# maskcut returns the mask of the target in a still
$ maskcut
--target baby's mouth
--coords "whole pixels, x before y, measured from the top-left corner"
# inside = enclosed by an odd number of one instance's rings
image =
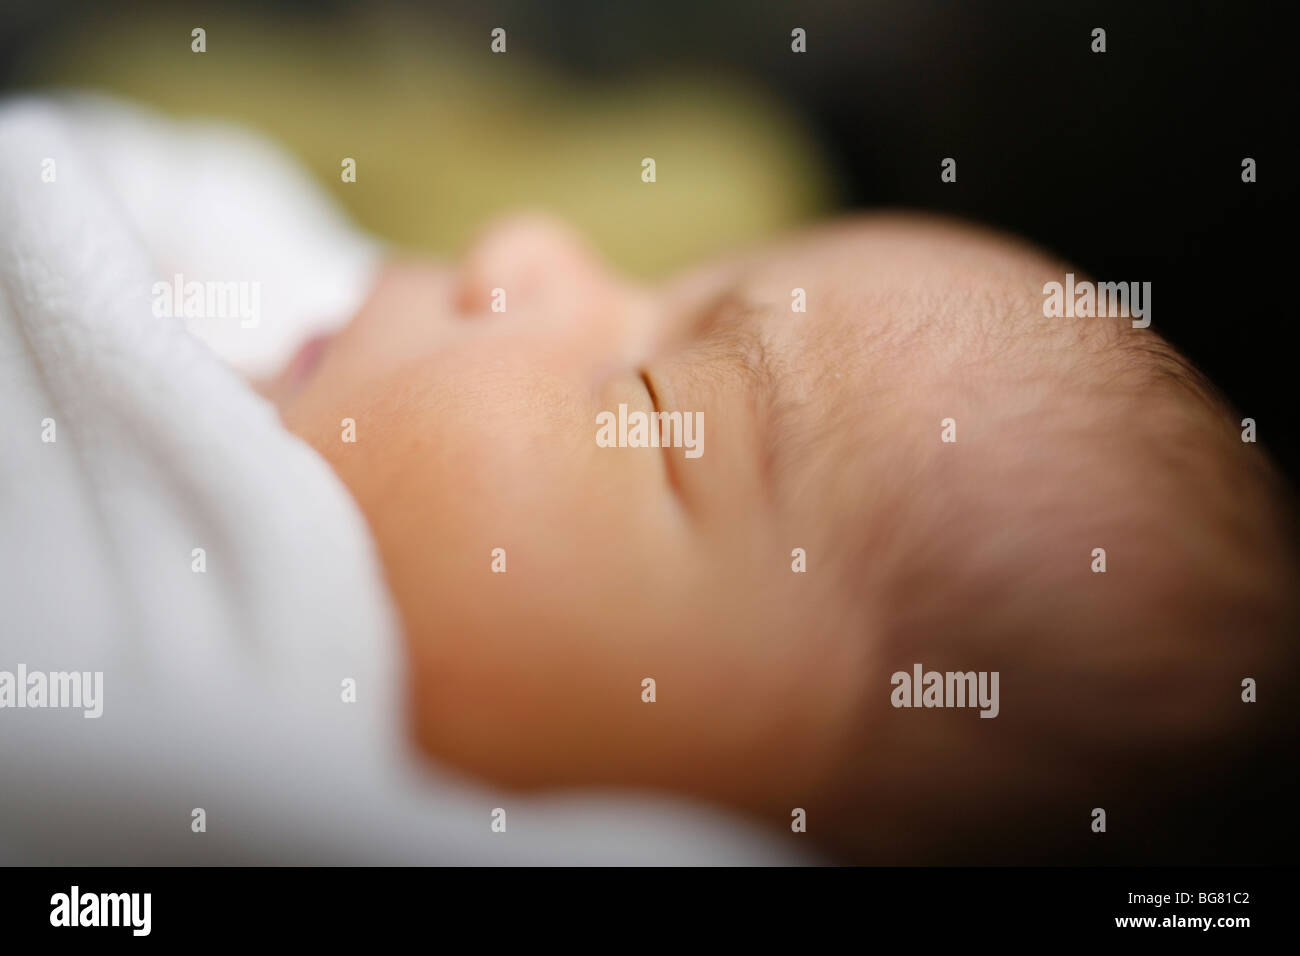
[[[306,340],[285,368],[283,380],[288,391],[293,392],[301,388],[321,362],[334,336],[326,335],[317,335]]]

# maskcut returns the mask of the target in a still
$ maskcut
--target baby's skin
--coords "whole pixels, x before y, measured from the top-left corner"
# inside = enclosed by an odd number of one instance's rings
[[[882,862],[1131,859],[1179,845],[1194,859],[1208,845],[1167,811],[1225,813],[1216,779],[1230,780],[1243,755],[1265,753],[1272,731],[1267,704],[1243,702],[1242,680],[1253,677],[1274,701],[1296,686],[1297,573],[1285,493],[1263,456],[1195,373],[1151,329],[1125,318],[1046,318],[1043,286],[1075,270],[1013,240],[952,222],[897,216],[852,219],[731,257],[652,287],[613,275],[562,224],[528,215],[487,230],[457,268],[423,262],[390,263],[361,314],[323,350],[265,387],[290,428],[322,453],[353,493],[371,527],[405,628],[412,735],[426,753],[506,787],[638,786],[713,801],[794,835],[803,810],[807,840],[840,859]],[[997,716],[969,707],[899,707],[893,674],[923,670],[999,673]],[[619,407],[703,414],[696,457],[683,447],[607,447],[598,417]],[[355,442],[342,441],[342,419],[355,421]],[[1097,807],[1117,822],[1098,832]]]

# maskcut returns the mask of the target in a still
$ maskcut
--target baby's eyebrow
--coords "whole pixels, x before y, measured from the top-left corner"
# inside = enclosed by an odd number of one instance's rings
[[[697,346],[711,363],[715,363],[728,372],[739,372],[751,410],[758,456],[757,466],[764,492],[775,497],[790,451],[791,413],[795,406],[788,400],[789,392],[784,381],[785,364],[773,352],[758,320],[769,311],[767,307],[753,302],[733,290],[712,301],[695,324]]]

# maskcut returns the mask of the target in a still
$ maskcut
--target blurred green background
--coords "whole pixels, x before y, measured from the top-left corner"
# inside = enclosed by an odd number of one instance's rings
[[[489,31],[470,37],[463,26],[443,30],[397,11],[360,11],[320,20],[155,11],[140,16],[116,13],[52,36],[28,51],[20,74],[32,85],[92,88],[123,96],[177,116],[223,117],[256,128],[292,152],[366,230],[414,249],[454,255],[486,219],[523,208],[547,209],[571,220],[620,268],[649,277],[742,241],[764,236],[832,207],[831,175],[795,113],[736,76],[696,74],[675,67],[596,85],[567,75],[528,53],[528,36],[508,33],[506,54],[491,53]],[[341,158],[357,159],[357,183],[340,182]],[[207,29],[205,54],[192,53],[190,34],[195,25]],[[641,182],[641,161],[649,155],[657,162],[657,182]]]

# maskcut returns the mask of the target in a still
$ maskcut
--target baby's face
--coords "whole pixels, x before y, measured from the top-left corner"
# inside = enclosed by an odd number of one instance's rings
[[[1033,805],[1045,829],[1073,840],[1074,795],[1114,771],[1113,794],[1140,777],[1098,741],[1127,748],[1137,768],[1178,748],[1132,733],[1179,716],[1179,734],[1220,739],[1241,714],[1221,688],[1225,615],[1258,623],[1231,646],[1243,674],[1273,663],[1291,574],[1266,505],[1247,510],[1222,489],[1257,480],[1217,414],[1165,388],[1151,332],[1131,351],[1127,319],[1046,320],[1041,289],[1066,269],[1025,248],[972,229],[914,219],[880,218],[836,225],[645,288],[609,274],[562,228],[531,218],[489,231],[458,267],[393,264],[364,310],[314,365],[268,387],[290,426],[319,450],[348,485],[371,525],[406,631],[414,735],[430,754],[499,782],[520,786],[627,785],[668,789],[744,808],[780,825],[796,806],[841,820],[831,838],[887,854],[956,832],[978,841],[990,821]],[[1001,672],[1005,699],[998,718],[891,710],[891,672],[924,667]],[[682,415],[676,446],[636,447],[634,417],[658,410]],[[1119,555],[1127,574],[1089,574],[1096,546]],[[1179,674],[1153,696],[1140,679],[1149,673]],[[956,443],[941,441],[946,419],[954,419]],[[1255,568],[1229,580],[1219,568]]]
[[[519,785],[612,782],[672,787],[736,802],[747,800],[758,774],[788,782],[797,806],[832,760],[837,729],[854,708],[869,653],[863,609],[845,598],[832,564],[833,515],[857,514],[864,483],[843,481],[847,512],[826,500],[853,445],[887,429],[896,411],[871,399],[890,383],[864,349],[862,304],[886,307],[884,282],[906,264],[898,254],[872,265],[871,239],[847,229],[699,270],[657,289],[635,286],[605,271],[566,230],[546,221],[524,218],[489,231],[457,270],[425,265],[393,265],[369,304],[300,383],[282,382],[275,389],[288,424],[321,451],[351,487],[374,531],[409,638],[415,724],[421,743],[444,760]],[[618,446],[620,405],[626,413],[679,412],[690,427],[674,447]],[[355,420],[356,443],[343,442],[341,421]],[[614,419],[600,442],[602,412]]]

